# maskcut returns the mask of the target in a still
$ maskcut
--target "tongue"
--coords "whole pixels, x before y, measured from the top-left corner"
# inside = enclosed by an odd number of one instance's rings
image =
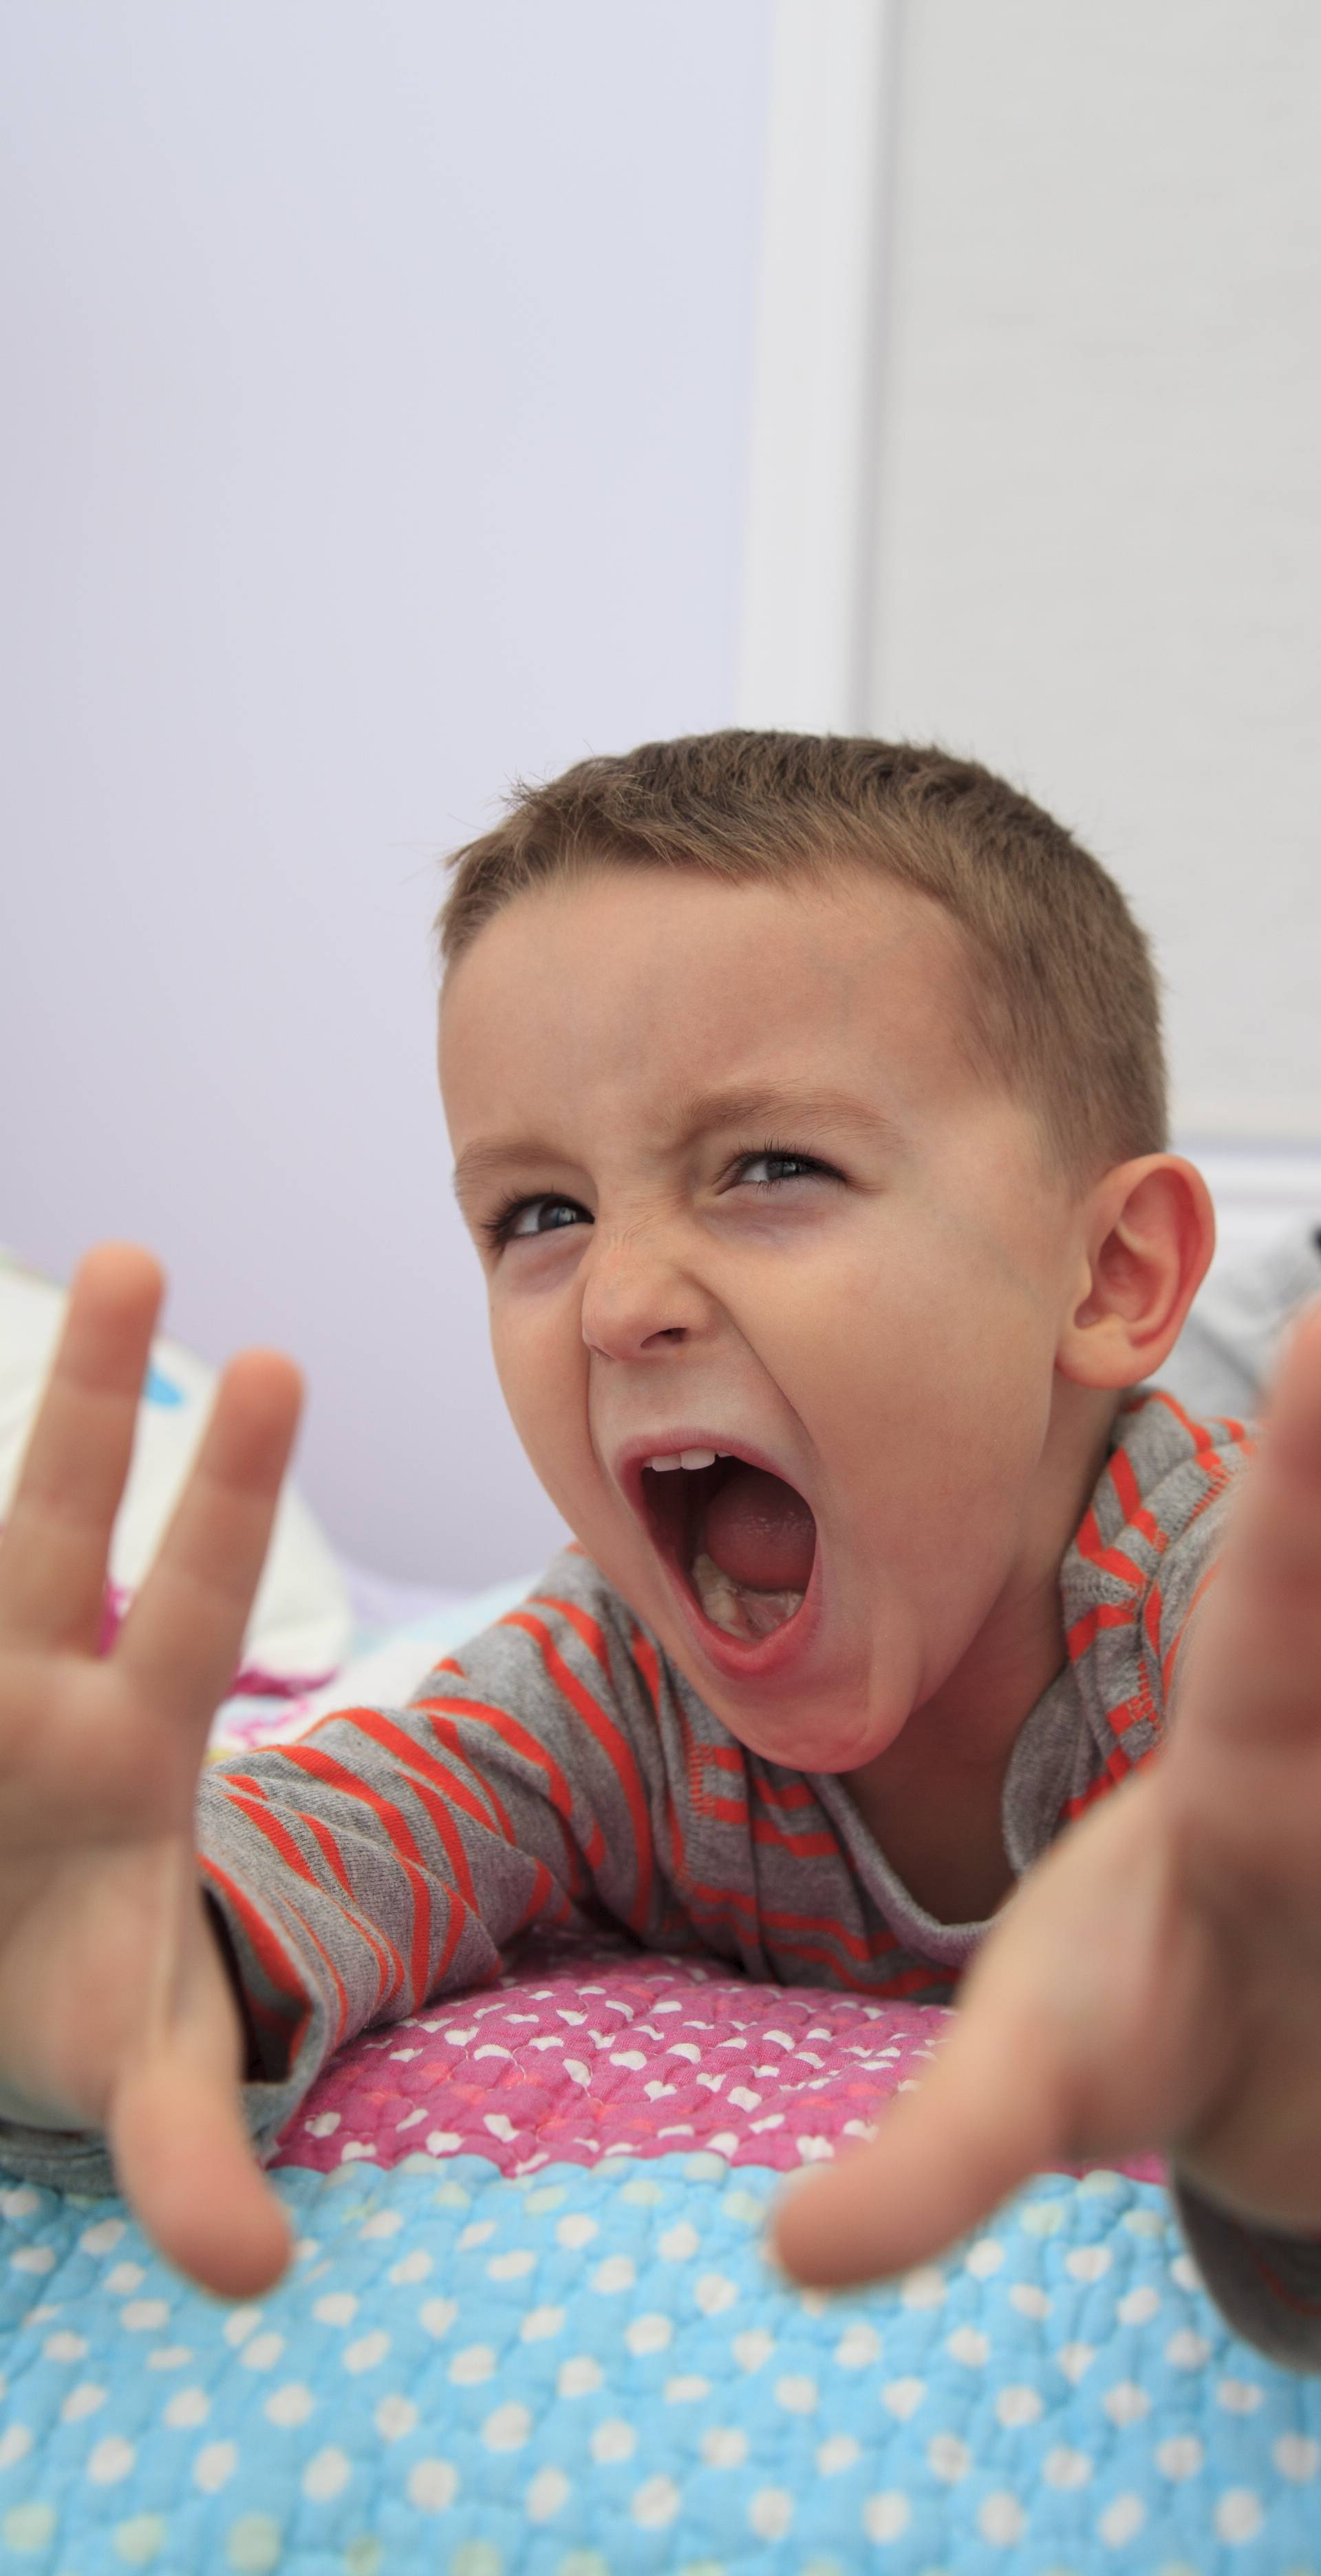
[[[815,1521],[809,1506],[793,1487],[768,1472],[738,1462],[708,1505],[704,1544],[708,1556],[734,1583],[765,1591],[807,1590],[815,1548]]]

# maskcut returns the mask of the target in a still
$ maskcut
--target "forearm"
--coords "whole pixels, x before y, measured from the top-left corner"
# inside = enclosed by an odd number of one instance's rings
[[[537,1864],[516,1854],[499,1893],[488,1883],[476,1905],[445,1880],[434,1852],[422,1859],[397,1847],[397,1802],[383,1807],[346,1789],[329,1790],[274,1754],[208,1776],[198,1808],[199,1857],[211,1909],[223,1929],[221,1947],[241,2005],[247,2048],[245,2106],[258,2155],[271,2151],[330,2056],[374,2021],[403,2019],[433,1993],[484,1982],[498,1971],[507,1918],[517,1919],[519,1880],[526,1897],[536,1886]]]
[[[273,2142],[331,2054],[370,2024],[401,2019],[441,1993],[482,1985],[498,1974],[506,1946],[533,1925],[581,1928],[607,1914],[654,1931],[667,1900],[654,1865],[647,1782],[591,1629],[586,1643],[570,1610],[538,1601],[535,1615],[491,1630],[429,1679],[417,1703],[401,1710],[346,1709],[292,1745],[217,1765],[200,1784],[197,1821],[202,1868],[244,2014],[250,2077],[259,2079],[257,2146]]]

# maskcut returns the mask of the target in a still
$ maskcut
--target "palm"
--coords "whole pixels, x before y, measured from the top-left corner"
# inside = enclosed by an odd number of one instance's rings
[[[23,2069],[30,2116],[104,2125],[116,2070],[139,2022],[160,1958],[175,1959],[186,1946],[188,1919],[180,1901],[189,1885],[176,1860],[188,1832],[192,1790],[186,1738],[161,1726],[156,1712],[110,1663],[0,1652],[0,2068]]]
[[[137,1399],[159,1297],[159,1276],[145,1256],[108,1246],[85,1263],[0,1554],[0,2112],[34,2126],[105,2129],[123,2189],[167,2254],[213,2288],[247,2292],[276,2276],[288,2254],[285,2219],[252,2162],[240,2119],[241,2026],[207,1918],[192,1847],[195,1788],[211,1715],[232,1673],[260,1568],[297,1413],[297,1375],[275,1355],[250,1354],[227,1371],[198,1461],[155,1565],[107,1658],[95,1654],[111,1526],[126,1477]]]

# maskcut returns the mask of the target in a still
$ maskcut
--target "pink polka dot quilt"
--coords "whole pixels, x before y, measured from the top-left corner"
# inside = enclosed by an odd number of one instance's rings
[[[828,1990],[757,1987],[723,1965],[604,1947],[589,1963],[554,1954],[495,1991],[444,2002],[404,2023],[369,2034],[325,2071],[285,2140],[281,2157],[326,2172],[348,2157],[392,2163],[420,2147],[427,2155],[479,2154],[515,2178],[557,2158],[591,2164],[604,2154],[644,2156],[704,2147],[733,2165],[748,2163],[782,2172],[832,2154],[865,2135],[880,2100],[919,2075],[946,2015],[938,2008],[866,2002]]]

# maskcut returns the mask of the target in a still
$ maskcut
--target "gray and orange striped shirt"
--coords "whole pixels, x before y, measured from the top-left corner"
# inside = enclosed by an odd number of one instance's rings
[[[730,1735],[588,1558],[568,1548],[529,1599],[434,1670],[405,1709],[344,1708],[293,1743],[218,1763],[201,1781],[198,1817],[202,1872],[233,1944],[266,2081],[261,2134],[274,2137],[331,2052],[363,2027],[498,1974],[505,1950],[530,1928],[622,1926],[646,1946],[714,1951],[763,1981],[835,1983],[875,1997],[946,2000],[987,1926],[943,1924],[923,1911],[890,1867],[839,1778],[766,1762]],[[1092,1503],[1061,1568],[1068,1662],[1020,1730],[1003,1789],[1003,1832],[1011,1865],[1020,1874],[1071,1817],[1121,1779],[1158,1744],[1191,1615],[1217,1545],[1226,1498],[1250,1446],[1240,1424],[1195,1422],[1164,1392],[1145,1389],[1125,1403]]]

